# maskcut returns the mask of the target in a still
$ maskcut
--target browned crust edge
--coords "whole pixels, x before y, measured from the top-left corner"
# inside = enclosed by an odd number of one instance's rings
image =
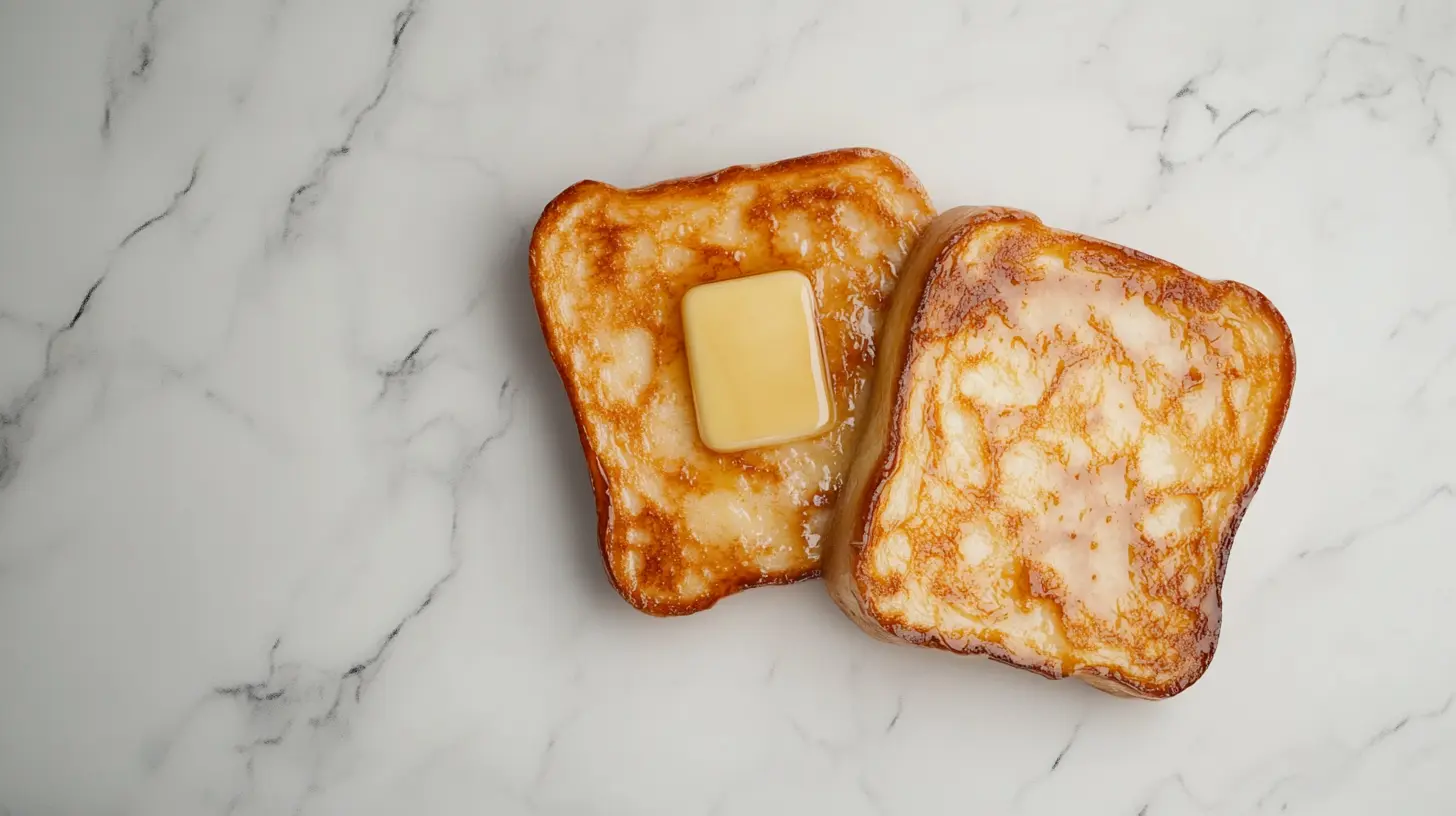
[[[826,559],[850,557],[841,580],[830,576],[830,595],[863,630],[883,640],[912,643],[961,654],[976,654],[1053,679],[1061,679],[1048,669],[1020,665],[1007,656],[977,645],[960,651],[938,639],[885,626],[864,604],[865,566],[860,559],[873,508],[877,506],[887,476],[897,466],[905,405],[912,382],[906,363],[911,344],[908,339],[921,319],[924,293],[939,276],[955,271],[948,261],[956,247],[978,228],[1003,221],[1026,220],[1042,225],[1037,216],[1016,209],[991,207],[958,207],[941,213],[922,233],[922,241],[941,241],[924,269],[916,268],[923,255],[914,250],[901,275],[895,297],[913,298],[913,313],[904,325],[905,340],[881,339],[881,347],[893,345],[894,355],[883,354],[875,373],[870,405],[882,404],[883,388],[894,388],[894,400],[889,404],[888,431],[877,453],[862,448],[857,456],[874,455],[870,483],[856,495],[841,494],[840,522],[853,524],[852,534],[832,536],[829,546],[837,551]],[[1279,329],[1288,366],[1278,398],[1278,414],[1264,435],[1248,485],[1240,495],[1218,548],[1214,592],[1218,617],[1208,633],[1212,645],[1195,670],[1164,685],[1148,684],[1114,671],[1079,671],[1071,675],[1102,691],[1121,696],[1152,700],[1169,698],[1186,689],[1203,676],[1216,653],[1222,622],[1222,587],[1235,534],[1263,478],[1274,447],[1288,413],[1296,370],[1296,359],[1292,336],[1284,317],[1264,294],[1242,283],[1204,279],[1172,263],[1114,243],[1069,232],[1076,240],[1127,255],[1138,262],[1156,265],[1170,274],[1205,280],[1218,292],[1239,292]]]
[[[888,162],[906,189],[919,195],[930,209],[929,195],[908,166],[894,155],[873,148],[853,147],[826,151],[768,163],[737,165],[700,175],[677,178],[635,188],[621,188],[594,180],[585,180],[570,186],[547,204],[534,228],[528,251],[529,278],[533,301],[547,348],[570,403],[593,487],[597,516],[597,540],[603,566],[609,580],[620,596],[638,610],[659,617],[687,615],[707,609],[719,601],[744,590],[762,586],[785,585],[819,577],[821,570],[817,567],[765,576],[738,575],[720,594],[711,594],[683,603],[661,602],[627,588],[612,568],[610,533],[613,517],[609,480],[586,432],[581,397],[567,372],[566,361],[570,353],[553,333],[544,302],[542,274],[546,261],[543,243],[557,230],[568,211],[580,202],[599,194],[646,196],[693,192],[751,177],[813,169],[866,160]]]

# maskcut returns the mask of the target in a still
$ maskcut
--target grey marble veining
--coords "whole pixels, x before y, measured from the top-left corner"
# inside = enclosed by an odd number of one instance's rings
[[[510,3],[481,0],[21,0],[0,5],[0,673],[0,814],[737,813],[1450,813],[1456,810],[1456,591],[1456,273],[1456,5],[1451,0],[879,3]],[[541,341],[525,279],[525,242],[543,204],[585,176],[623,185],[861,143],[893,151],[917,171],[938,205],[1003,204],[1261,289],[1281,308],[1295,335],[1300,371],[1286,430],[1232,552],[1219,655],[1198,685],[1166,704],[1131,703],[980,662],[874,643],[855,631],[814,583],[748,592],[687,620],[649,620],[619,601],[600,572],[591,499],[570,413]]]

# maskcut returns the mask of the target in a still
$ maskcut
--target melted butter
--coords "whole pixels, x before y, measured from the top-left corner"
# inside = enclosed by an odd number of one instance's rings
[[[731,452],[801,440],[824,433],[834,423],[834,404],[823,352],[812,284],[806,276],[796,271],[781,271],[696,286],[684,295],[682,306],[685,345],[699,435],[706,447],[719,452]]]

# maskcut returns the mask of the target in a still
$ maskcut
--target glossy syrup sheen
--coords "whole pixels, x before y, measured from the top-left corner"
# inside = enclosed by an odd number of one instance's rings
[[[1081,675],[1112,691],[1153,697],[1176,693],[1201,675],[1216,643],[1221,614],[1219,593],[1227,549],[1286,411],[1293,372],[1293,350],[1283,320],[1260,294],[1237,284],[1211,282],[1125,249],[1044,227],[1027,214],[994,211],[964,218],[971,226],[953,234],[925,277],[915,308],[892,318],[886,334],[899,333],[902,367],[873,407],[890,413],[879,440],[867,440],[866,451],[883,469],[861,490],[862,511],[846,525],[860,538],[853,569],[859,612],[897,638],[987,655],[1055,677]]]
[[[545,337],[574,407],[597,496],[600,540],[609,575],[626,600],[653,614],[689,614],[745,587],[798,580],[818,575],[820,547],[856,436],[856,417],[875,358],[876,331],[903,259],[931,211],[923,189],[902,164],[877,151],[850,149],[631,190],[585,181],[562,194],[547,209],[537,227],[531,246],[532,286]],[[800,270],[812,283],[835,422],[826,432],[812,439],[733,453],[717,453],[704,445],[697,434],[680,307],[685,292],[703,284],[785,269]]]

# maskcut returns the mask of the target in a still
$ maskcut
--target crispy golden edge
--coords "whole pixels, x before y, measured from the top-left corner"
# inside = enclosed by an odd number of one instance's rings
[[[760,576],[741,575],[716,587],[717,592],[710,592],[686,602],[664,602],[628,588],[614,571],[610,554],[616,545],[609,533],[613,519],[610,482],[586,431],[584,407],[575,384],[571,381],[566,364],[571,351],[554,332],[545,301],[545,279],[552,260],[544,249],[548,237],[562,228],[563,221],[574,206],[598,195],[646,197],[694,193],[748,178],[770,182],[776,176],[790,177],[802,171],[869,161],[883,163],[886,174],[896,177],[905,190],[919,196],[930,209],[928,193],[906,165],[889,153],[869,148],[848,148],[817,153],[765,164],[733,166],[703,175],[669,180],[637,188],[620,188],[595,180],[584,180],[567,188],[547,204],[533,231],[528,253],[529,274],[533,300],[549,353],[570,402],[592,484],[597,513],[597,538],[605,572],[614,588],[630,605],[653,616],[680,616],[705,610],[724,598],[750,588],[788,584],[819,577],[820,569],[814,568]]]
[[[897,465],[903,418],[912,382],[906,364],[914,328],[924,315],[925,294],[938,275],[953,273],[955,252],[983,226],[1006,221],[1028,221],[1041,228],[1041,221],[1029,213],[1007,208],[958,207],[941,214],[925,230],[902,271],[886,322],[887,335],[882,337],[864,431],[836,510],[835,524],[825,548],[825,580],[832,598],[863,630],[880,639],[956,651],[938,639],[906,631],[875,616],[866,603],[868,565],[860,559],[882,488]],[[1224,535],[1217,547],[1214,592],[1216,608],[1222,610],[1221,590],[1234,537],[1263,476],[1288,411],[1296,369],[1294,343],[1284,317],[1262,293],[1243,284],[1229,281],[1208,281],[1222,300],[1224,294],[1240,293],[1280,334],[1286,367],[1276,399],[1277,412],[1258,448],[1249,483],[1240,495]],[[1072,675],[1107,693],[1143,699],[1164,699],[1185,690],[1203,675],[1216,651],[1222,614],[1210,633],[1211,646],[1194,671],[1164,684],[1149,684],[1118,671],[1080,670]],[[1119,245],[1085,236],[1062,232],[1063,237],[1087,247],[1113,251],[1156,270],[1157,277],[1199,277],[1171,263]],[[973,646],[967,653],[979,653],[1012,666],[1052,677],[1049,671],[1017,664],[1005,655]]]

